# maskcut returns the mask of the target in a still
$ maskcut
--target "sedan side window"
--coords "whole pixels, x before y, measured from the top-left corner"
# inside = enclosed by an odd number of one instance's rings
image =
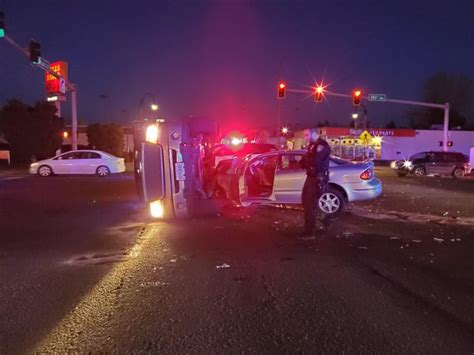
[[[70,152],[72,153],[68,153],[63,155],[57,158],[60,160],[67,160],[76,159],[78,158],[75,152]]]
[[[76,159],[88,159],[90,158],[89,153],[90,152],[79,152],[81,153],[77,153]]]
[[[279,162],[279,171],[293,171],[302,169],[301,165],[300,164],[301,160],[303,157],[302,155],[290,154],[283,154]]]

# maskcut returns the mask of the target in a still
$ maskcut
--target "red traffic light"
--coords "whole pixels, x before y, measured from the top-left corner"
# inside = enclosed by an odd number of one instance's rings
[[[359,89],[354,89],[352,93],[353,103],[354,106],[360,106],[362,97],[362,91]]]
[[[315,92],[315,101],[318,102],[322,102],[324,94],[324,90],[323,86],[317,86]]]
[[[285,98],[286,90],[286,82],[284,81],[279,81],[277,89],[278,89],[277,96],[279,99],[283,99]]]

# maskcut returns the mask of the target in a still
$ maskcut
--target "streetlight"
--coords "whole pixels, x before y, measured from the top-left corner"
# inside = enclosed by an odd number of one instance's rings
[[[150,110],[154,112],[156,112],[159,108],[160,107],[156,104],[156,100],[154,95],[150,93],[145,93],[141,99],[140,101],[139,120],[143,120],[143,107],[147,98],[149,98],[151,99],[151,103],[149,107]]]
[[[358,118],[358,113],[354,113],[353,112],[352,117],[354,120]]]
[[[287,127],[283,127],[281,130],[282,133],[286,135],[287,133],[288,135],[289,129],[288,127]]]

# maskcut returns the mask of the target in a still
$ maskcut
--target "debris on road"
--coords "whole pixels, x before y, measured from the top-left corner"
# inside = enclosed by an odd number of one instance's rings
[[[412,240],[412,242],[417,243],[421,243],[422,241],[417,239],[413,239],[415,240]]]
[[[401,238],[392,236],[391,238],[390,236],[390,240],[398,240]]]
[[[230,268],[230,265],[225,263],[221,264],[223,265],[216,265],[216,269],[219,269]]]
[[[362,246],[357,247],[360,249],[368,250],[368,247]]]
[[[441,238],[433,238],[433,240],[439,243],[443,243],[445,240]]]
[[[168,285],[168,283],[166,282],[154,281],[150,281],[152,282],[142,282],[140,285],[140,287],[146,288],[153,287],[158,287]]]

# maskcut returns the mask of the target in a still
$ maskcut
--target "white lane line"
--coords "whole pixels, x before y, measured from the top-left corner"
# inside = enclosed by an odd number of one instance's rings
[[[25,178],[27,176],[13,176],[15,177],[10,177],[0,178],[0,181],[7,181],[21,179]]]

